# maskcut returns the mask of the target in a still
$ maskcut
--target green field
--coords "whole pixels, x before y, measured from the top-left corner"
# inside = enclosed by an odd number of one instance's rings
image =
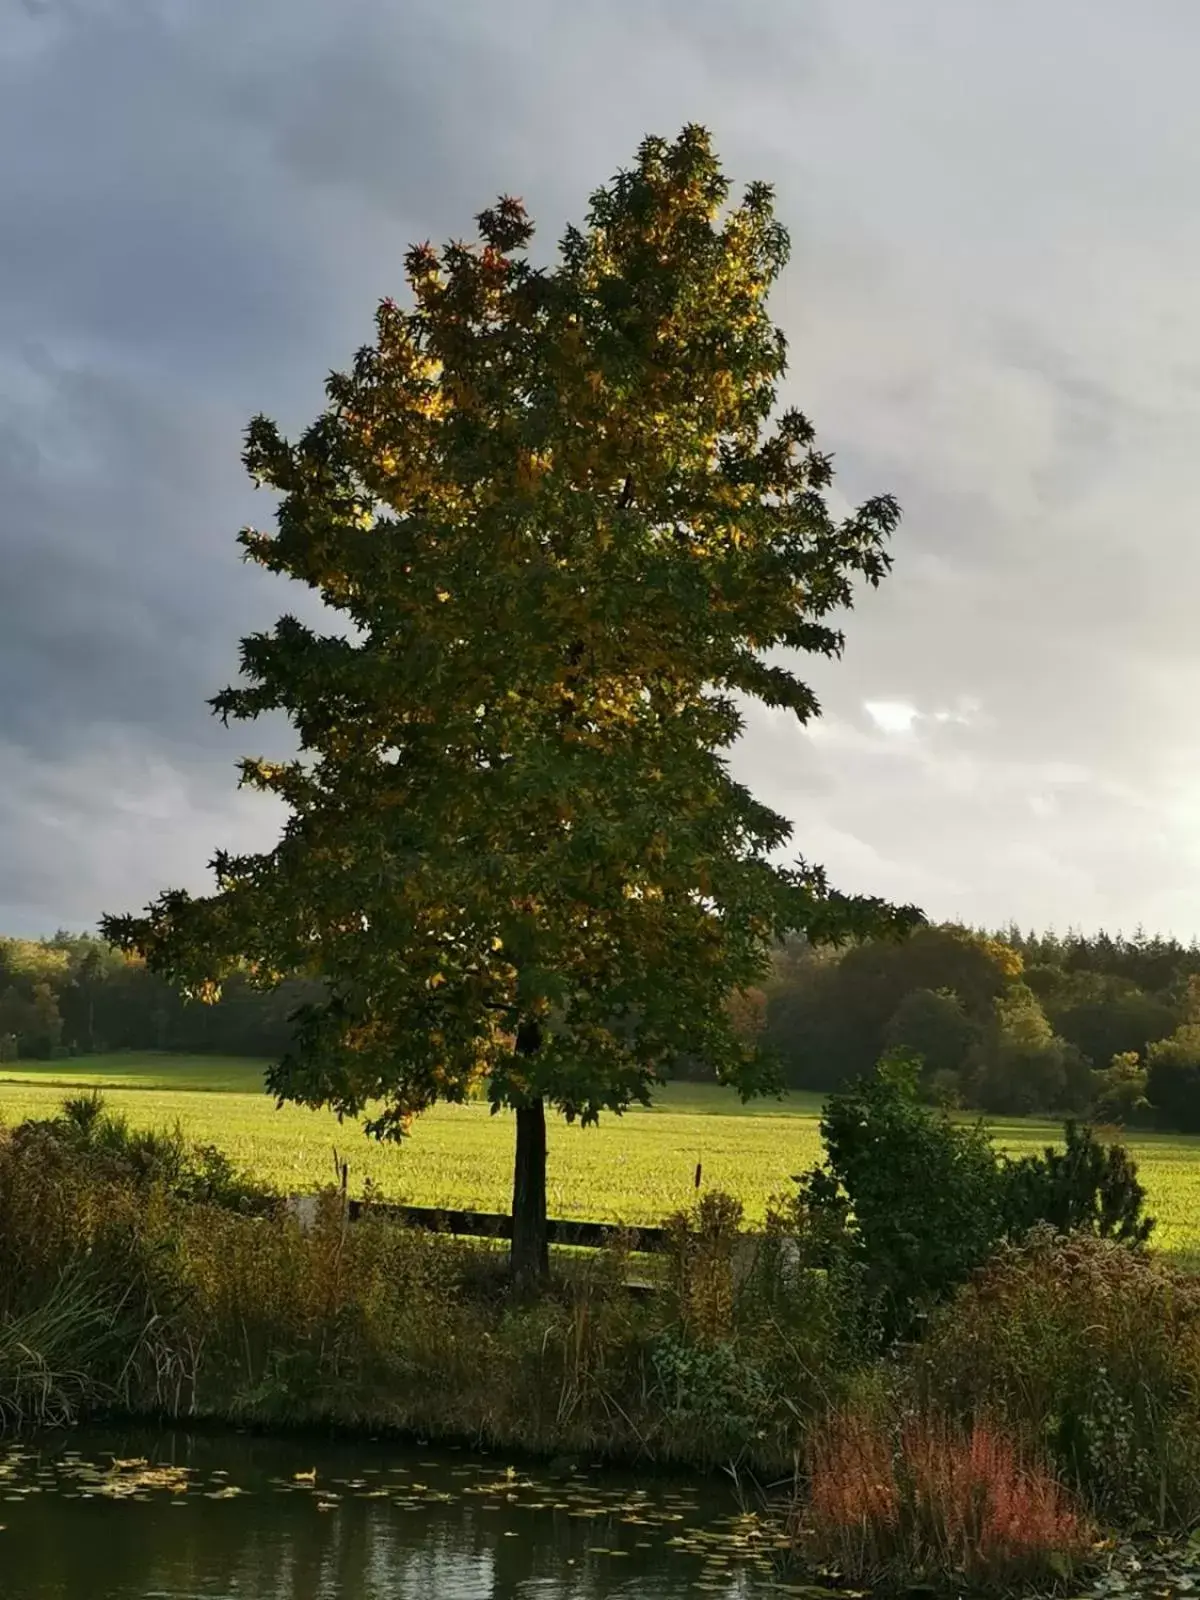
[[[486,1105],[439,1106],[417,1122],[411,1137],[399,1146],[377,1144],[329,1114],[288,1107],[278,1110],[262,1090],[263,1063],[227,1058],[126,1054],[5,1068],[0,1076],[0,1117],[10,1125],[30,1115],[45,1116],[80,1085],[103,1088],[108,1104],[139,1125],[164,1126],[179,1120],[191,1138],[220,1145],[238,1163],[285,1192],[308,1191],[332,1181],[334,1147],[349,1164],[351,1192],[358,1192],[369,1175],[388,1197],[418,1204],[508,1209],[514,1131],[510,1115],[491,1116]],[[768,1196],[788,1187],[790,1177],[820,1158],[817,1097],[797,1096],[745,1106],[729,1091],[683,1084],[668,1086],[657,1106],[603,1119],[597,1128],[583,1129],[554,1120],[549,1129],[549,1209],[553,1216],[652,1224],[692,1198],[695,1167],[701,1162],[703,1186],[723,1188],[743,1199],[749,1219],[761,1219]],[[1177,1252],[1200,1252],[1200,1138],[1137,1133],[1129,1139],[1159,1225],[1155,1242]],[[993,1125],[997,1145],[1015,1155],[1041,1146],[1059,1132],[1054,1123],[1003,1121]]]

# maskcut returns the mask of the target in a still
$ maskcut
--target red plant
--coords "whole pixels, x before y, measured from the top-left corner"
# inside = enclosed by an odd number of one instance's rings
[[[1043,1466],[1026,1456],[1009,1436],[981,1420],[968,1433],[953,1429],[938,1415],[919,1415],[895,1429],[871,1415],[851,1411],[833,1414],[815,1434],[809,1451],[810,1497],[797,1516],[798,1540],[814,1558],[836,1567],[847,1581],[875,1584],[966,1582],[980,1589],[1007,1587],[1016,1581],[1047,1582],[1069,1578],[1094,1541],[1094,1532],[1071,1504],[1065,1490]]]

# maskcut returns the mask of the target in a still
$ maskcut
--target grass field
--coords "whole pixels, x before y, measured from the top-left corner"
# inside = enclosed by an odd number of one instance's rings
[[[359,1192],[369,1175],[388,1197],[413,1203],[507,1210],[510,1196],[513,1131],[511,1115],[491,1116],[486,1105],[438,1106],[416,1123],[412,1136],[401,1145],[380,1145],[328,1114],[287,1106],[278,1111],[262,1089],[263,1063],[232,1058],[126,1054],[0,1068],[0,1115],[6,1123],[52,1114],[64,1096],[83,1086],[102,1088],[110,1106],[141,1126],[163,1126],[179,1120],[191,1138],[220,1145],[239,1164],[287,1193],[310,1190],[332,1181],[334,1147],[349,1164],[351,1192]],[[549,1208],[552,1216],[651,1224],[692,1198],[695,1167],[702,1163],[702,1186],[723,1188],[743,1199],[749,1219],[760,1219],[769,1195],[789,1187],[789,1178],[820,1158],[818,1098],[803,1095],[743,1106],[735,1094],[711,1086],[668,1085],[659,1103],[584,1129],[553,1120],[549,1132]],[[1128,1138],[1159,1223],[1155,1242],[1176,1253],[1200,1253],[1200,1138],[1136,1133]],[[1040,1147],[1058,1135],[1056,1123],[1002,1120],[992,1126],[997,1145],[1015,1155]]]

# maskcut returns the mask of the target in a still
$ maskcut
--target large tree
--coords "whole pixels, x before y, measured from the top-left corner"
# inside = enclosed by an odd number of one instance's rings
[[[207,995],[235,969],[268,986],[295,972],[322,978],[328,998],[298,1013],[295,1046],[267,1075],[277,1097],[360,1117],[373,1135],[397,1138],[435,1099],[461,1100],[478,1087],[516,1114],[512,1263],[520,1282],[545,1274],[545,1106],[586,1122],[642,1101],[678,1061],[698,1057],[747,1095],[772,1085],[769,1056],[736,1036],[725,1001],[767,975],[771,942],[796,929],[817,940],[908,929],[920,913],[830,891],[819,868],[771,862],[792,828],[732,778],[724,752],[742,732],[738,694],[812,718],[815,696],[771,650],[839,654],[843,637],[824,619],[851,602],[853,578],[879,582],[898,507],[885,496],[836,521],[823,498],[832,470],[801,413],[774,410],[786,347],[764,304],[788,252],[767,185],[753,183],[735,209],[705,130],[690,125],[674,143],[647,138],[633,167],[593,195],[586,228],[566,231],[553,267],[535,269],[524,253],[533,231],[520,201],[506,197],[478,216],[479,242],[414,247],[405,258],[412,308],[380,304],[374,342],[327,382],[328,407],[294,444],[262,416],[250,423],[244,460],[252,476],[281,494],[276,532],[242,531],[249,559],[312,587],[351,627],[324,635],[291,616],[242,642],[242,681],[211,702],[224,719],[286,711],[300,738],[297,760],[243,762],[243,782],[283,798],[293,811],[279,844],[266,854],[215,857],[216,894],[164,893],[141,918],[106,917],[104,933],[189,990]]]

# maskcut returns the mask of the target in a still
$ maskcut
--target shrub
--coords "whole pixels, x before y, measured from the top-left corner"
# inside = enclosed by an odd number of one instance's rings
[[[672,1328],[660,1335],[652,1350],[654,1397],[669,1427],[704,1437],[719,1454],[735,1454],[757,1435],[777,1407],[778,1397],[768,1373],[732,1340],[700,1345]]]
[[[827,1154],[824,1164],[799,1177],[792,1218],[814,1261],[857,1288],[868,1317],[885,1341],[913,1333],[927,1305],[965,1279],[987,1256],[1004,1228],[1004,1187],[994,1151],[982,1126],[964,1127],[922,1105],[918,1100],[919,1059],[896,1052],[884,1058],[875,1074],[828,1100],[820,1127]]]
[[[1065,1150],[1047,1146],[1042,1154],[1005,1163],[1006,1205],[1009,1232],[1018,1237],[1040,1222],[1048,1223],[1060,1234],[1084,1232],[1134,1245],[1145,1245],[1156,1223],[1144,1214],[1145,1190],[1138,1181],[1136,1165],[1123,1145],[1099,1143],[1092,1130],[1069,1121],[1064,1128]]]
[[[1042,1448],[1096,1514],[1119,1522],[1188,1527],[1200,1519],[1200,1279],[1108,1239],[1079,1235],[1063,1240],[1044,1226],[1016,1246],[1008,1246],[935,1317],[925,1342],[909,1359],[919,1395],[946,1407],[964,1424],[980,1416],[998,1417]]]
[[[814,1267],[797,1253],[791,1219],[777,1211],[769,1212],[764,1234],[741,1234],[742,1205],[728,1195],[713,1191],[666,1220],[668,1280],[655,1312],[657,1325],[651,1350],[649,1399],[661,1416],[664,1434],[684,1456],[735,1459],[750,1451],[782,1463],[793,1455],[798,1432],[836,1400],[863,1357],[863,1345],[853,1334],[857,1307],[838,1279]]]
[[[874,1075],[829,1098],[821,1125],[826,1161],[797,1179],[798,1190],[787,1211],[809,1258],[859,1298],[861,1330],[884,1345],[917,1334],[929,1310],[970,1277],[1004,1239],[1017,1238],[1042,1221],[1061,1232],[1084,1231],[1135,1245],[1144,1244],[1155,1223],[1143,1215],[1145,1193],[1125,1147],[1101,1144],[1090,1130],[1069,1122],[1064,1127],[1065,1149],[1012,1161],[996,1152],[983,1125],[963,1126],[919,1103],[920,1062],[896,1051],[883,1059]]]
[[[108,1111],[102,1096],[93,1092],[65,1099],[57,1117],[23,1122],[12,1133],[16,1149],[34,1147],[51,1167],[84,1165],[99,1179],[131,1183],[144,1190],[158,1185],[183,1200],[211,1204],[248,1213],[265,1214],[277,1208],[278,1198],[238,1170],[218,1147],[192,1145],[179,1124],[167,1130],[133,1130],[125,1117]]]
[[[844,1582],[895,1590],[921,1586],[958,1589],[963,1580],[975,1590],[1007,1591],[1017,1585],[1049,1585],[1067,1580],[1085,1563],[1095,1535],[1048,1470],[1021,1450],[1009,1434],[980,1418],[967,1430],[959,1430],[935,1413],[919,1413],[898,1424],[876,1413],[850,1410],[834,1413],[814,1433],[809,1446],[810,1497],[795,1519],[798,1544],[809,1556],[834,1569]]]

